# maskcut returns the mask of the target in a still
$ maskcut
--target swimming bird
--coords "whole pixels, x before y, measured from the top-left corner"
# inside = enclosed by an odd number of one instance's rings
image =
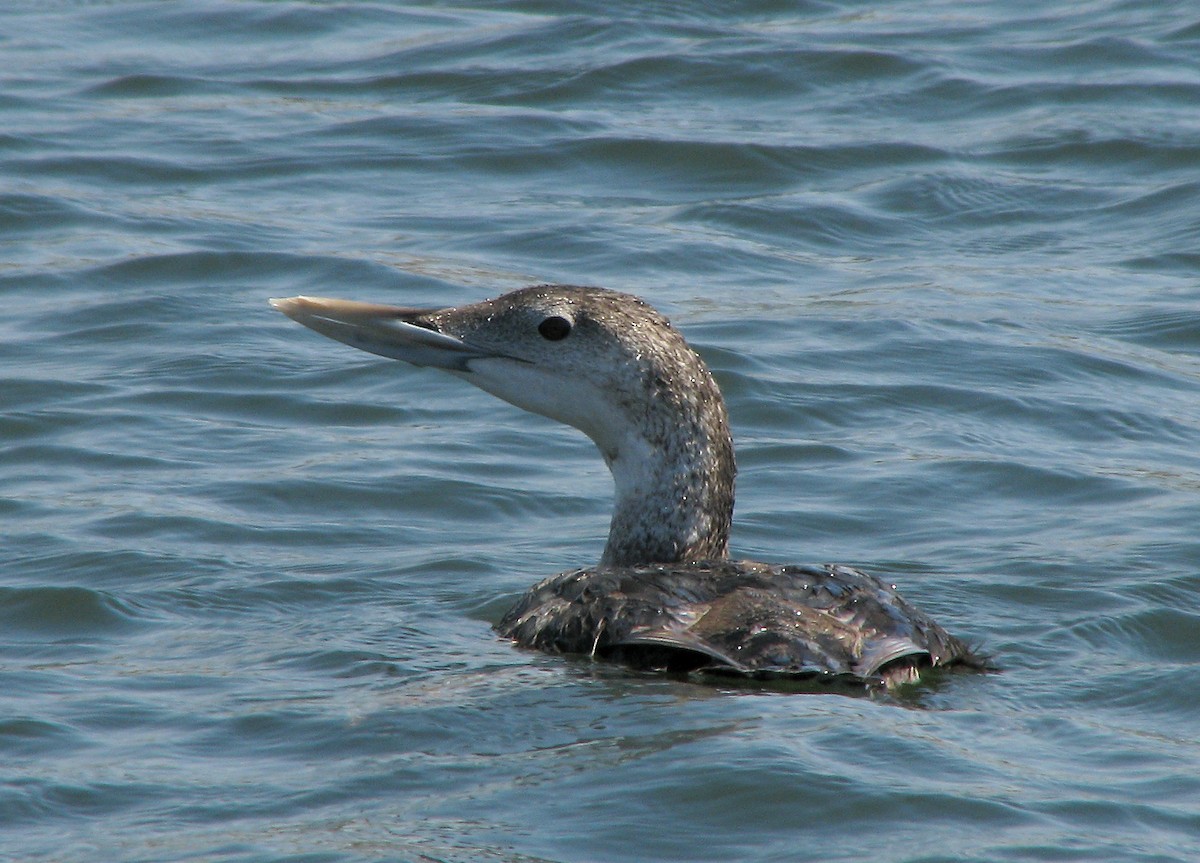
[[[595,287],[543,285],[518,290],[481,302],[444,309],[420,309],[305,296],[270,300],[275,309],[318,333],[374,354],[447,371],[514,405],[578,428],[596,444],[614,479],[615,502],[607,541],[598,565],[564,572],[532,586],[494,627],[499,634],[524,647],[617,661],[636,668],[676,672],[850,683],[853,687],[891,687],[919,680],[924,669],[947,666],[983,668],[986,661],[875,576],[842,565],[777,565],[729,558],[729,535],[734,504],[735,458],[724,399],[706,364],[664,316],[637,296]]]

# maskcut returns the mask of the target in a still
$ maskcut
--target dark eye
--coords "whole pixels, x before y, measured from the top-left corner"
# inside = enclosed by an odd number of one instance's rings
[[[560,316],[552,316],[545,319],[539,324],[538,329],[539,333],[546,339],[552,341],[556,341],[564,339],[570,332],[572,326],[570,321]]]

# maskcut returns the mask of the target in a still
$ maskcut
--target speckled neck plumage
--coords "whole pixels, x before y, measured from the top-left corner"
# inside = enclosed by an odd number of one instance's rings
[[[627,566],[649,563],[673,563],[726,558],[734,501],[735,460],[725,405],[717,385],[702,360],[673,329],[656,329],[644,337],[635,354],[639,368],[628,395],[638,441],[607,459],[617,488],[608,541],[601,560],[602,565]]]

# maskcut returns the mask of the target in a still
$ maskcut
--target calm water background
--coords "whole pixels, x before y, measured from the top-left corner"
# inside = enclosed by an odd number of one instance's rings
[[[608,3],[604,4],[113,2],[13,2],[0,13],[0,855],[19,861],[1188,861],[1200,858],[1200,17],[1194,2]],[[456,380],[356,353],[301,329],[267,307],[268,296],[314,293],[415,305],[457,304],[543,280],[635,290],[665,310],[711,363],[728,396],[741,458],[735,553],[782,562],[834,560],[869,567],[1001,662],[1001,675],[952,677],[897,702],[716,688],[517,652],[488,627],[532,580],[597,559],[607,527],[610,479],[584,437],[506,406]]]

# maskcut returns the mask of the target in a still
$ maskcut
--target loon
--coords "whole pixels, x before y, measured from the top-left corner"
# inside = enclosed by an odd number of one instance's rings
[[[836,683],[870,691],[918,682],[928,668],[953,666],[984,670],[988,661],[899,596],[894,587],[867,573],[842,565],[781,565],[730,559],[728,544],[734,501],[735,459],[724,399],[706,364],[662,314],[634,295],[594,287],[539,285],[473,304],[441,309],[422,309],[304,296],[269,301],[280,312],[316,332],[374,354],[447,371],[516,406],[575,427],[593,440],[614,477],[615,501],[607,542],[598,565],[564,572],[534,585],[494,627],[499,634],[521,646],[553,653],[582,654],[645,670]]]

